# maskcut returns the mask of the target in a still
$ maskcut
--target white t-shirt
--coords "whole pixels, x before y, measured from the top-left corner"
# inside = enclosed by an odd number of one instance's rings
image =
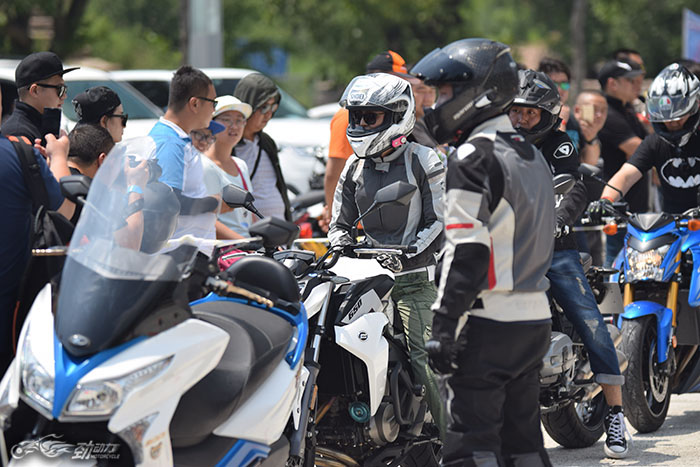
[[[238,157],[232,157],[238,168],[239,176],[234,176],[226,172],[222,169],[214,162],[207,157],[203,155],[202,160],[204,175],[204,182],[208,195],[213,196],[221,196],[224,187],[231,184],[249,191],[251,190],[251,184],[246,163]],[[252,214],[244,208],[238,208],[232,210],[222,203],[221,211],[218,216],[218,220],[235,232],[245,237],[249,236],[249,228],[252,221]]]
[[[242,139],[235,149],[237,156],[245,162],[252,172],[259,153],[260,153],[260,160],[257,170],[252,178],[252,182],[253,188],[252,192],[255,198],[255,205],[262,215],[266,217],[276,217],[281,219],[285,219],[285,208],[283,199],[276,185],[277,181],[277,177],[273,166],[267,153],[259,149],[259,136],[256,135],[254,141]]]

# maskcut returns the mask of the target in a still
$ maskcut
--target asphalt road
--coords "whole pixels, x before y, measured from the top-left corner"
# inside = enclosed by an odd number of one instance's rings
[[[561,448],[543,432],[545,436],[545,445],[554,466],[574,466],[581,467],[605,465],[626,466],[700,466],[700,394],[673,395],[665,423],[657,432],[646,434],[637,434],[633,427],[627,425],[633,439],[629,456],[622,460],[606,459],[603,450],[604,436],[594,445],[588,448],[574,450]]]

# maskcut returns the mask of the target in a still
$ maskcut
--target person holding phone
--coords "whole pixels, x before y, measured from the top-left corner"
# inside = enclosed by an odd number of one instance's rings
[[[579,136],[581,161],[593,165],[597,165],[600,157],[600,142],[598,138],[598,134],[603,127],[607,117],[608,104],[604,96],[601,92],[594,90],[584,90],[577,96],[575,105],[573,111],[575,117],[579,124]]]
[[[7,136],[27,137],[32,143],[37,139],[41,140],[41,145],[45,147],[44,136],[49,133],[58,137],[59,133],[61,113],[61,107],[67,96],[67,88],[62,75],[79,67],[64,68],[60,58],[52,52],[38,52],[29,55],[20,62],[15,71],[15,81],[19,98],[15,105],[13,113],[3,122],[2,133]]]

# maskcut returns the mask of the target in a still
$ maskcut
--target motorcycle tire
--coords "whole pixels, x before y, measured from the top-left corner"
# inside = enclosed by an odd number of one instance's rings
[[[436,455],[434,451],[434,447],[432,443],[425,443],[416,446],[411,449],[403,460],[398,464],[402,467],[438,467],[439,464]]]
[[[604,419],[607,409],[602,391],[588,403],[570,403],[558,409],[541,415],[542,424],[551,438],[561,446],[567,448],[584,448],[595,444],[604,432]]]
[[[671,392],[670,379],[667,375],[660,375],[656,349],[657,331],[656,318],[649,316],[641,319],[629,320],[623,320],[622,331],[623,338],[622,349],[628,359],[628,365],[625,376],[625,383],[622,388],[623,402],[626,417],[632,426],[640,433],[646,433],[655,431],[663,425],[669,408]],[[668,358],[674,358],[671,353]]]

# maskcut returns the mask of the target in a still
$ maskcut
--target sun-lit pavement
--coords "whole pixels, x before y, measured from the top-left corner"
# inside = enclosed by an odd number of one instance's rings
[[[628,424],[629,429],[633,437],[633,441],[630,454],[627,459],[621,460],[605,459],[603,451],[603,436],[594,446],[584,449],[570,450],[561,448],[545,434],[545,443],[552,463],[556,466],[596,466],[600,465],[633,466],[650,466],[654,465],[673,466],[700,466],[700,394],[687,394],[678,396],[672,396],[669,412],[665,423],[657,432],[646,434],[639,434]]]

